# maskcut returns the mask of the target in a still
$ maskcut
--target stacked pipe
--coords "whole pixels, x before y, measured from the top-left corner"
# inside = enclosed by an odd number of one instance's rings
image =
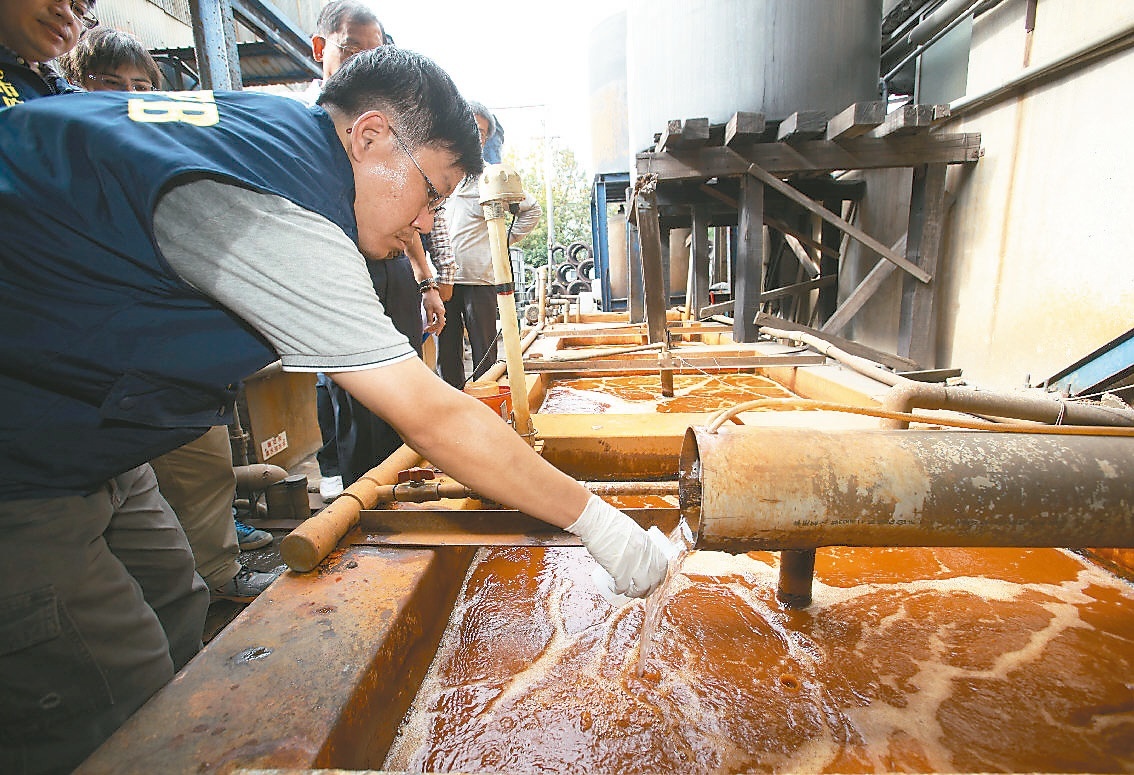
[[[556,296],[576,296],[582,292],[590,292],[595,279],[593,253],[591,247],[581,242],[575,242],[566,247],[556,244],[550,251],[552,269],[551,271],[549,295]]]

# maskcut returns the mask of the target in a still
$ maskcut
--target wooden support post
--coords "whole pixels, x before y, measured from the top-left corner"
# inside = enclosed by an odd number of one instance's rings
[[[733,114],[725,126],[723,143],[726,147],[734,148],[758,142],[762,137],[766,128],[765,116],[761,113],[747,112],[742,111]]]
[[[906,254],[907,258],[931,275],[936,273],[945,213],[945,189],[946,167],[942,164],[916,166],[911,194],[910,215]],[[899,323],[898,354],[916,361],[925,369],[934,368],[936,339],[935,285],[919,283],[904,276]]]
[[[821,137],[825,134],[827,125],[826,116],[822,111],[799,111],[789,116],[781,122],[777,132],[777,140],[783,142],[800,142]]]
[[[665,341],[665,314],[666,306],[662,256],[661,235],[655,191],[651,188],[643,187],[642,182],[643,178],[639,178],[639,189],[635,192],[633,213],[640,240],[646,313],[649,341],[653,343]]]
[[[927,283],[932,279],[932,275],[904,257],[896,253],[877,240],[812,200],[756,164],[750,164],[747,173],[826,221],[835,225],[874,252],[897,265],[922,282]]]
[[[764,187],[761,181],[751,175],[745,175],[740,182],[740,190],[737,235],[737,256],[734,280],[734,299],[733,336],[735,341],[751,343],[758,339],[758,328],[756,323],[763,272],[763,229]]]
[[[663,396],[674,395],[673,380],[673,371],[667,347],[666,314],[668,295],[663,276],[661,235],[656,196],[656,178],[641,176],[637,182],[634,200],[634,216],[640,237],[648,336],[650,342],[663,344],[660,374]]]
[[[708,237],[709,219],[708,208],[702,205],[695,205],[692,209],[692,218],[690,270],[693,274],[693,296],[686,302],[691,304],[692,318],[697,320],[700,316],[700,310],[709,304],[709,241]]]
[[[823,246],[833,251],[834,255],[824,250],[819,255],[820,276],[837,276],[840,270],[840,250],[842,239],[842,232],[832,224],[822,220],[820,238]],[[816,306],[817,320],[820,325],[836,312],[837,305],[838,287],[837,282],[833,285],[820,289]],[[833,199],[823,203],[828,210],[841,213],[843,201]]]
[[[841,140],[848,140],[865,134],[883,122],[885,118],[885,103],[881,101],[853,103],[829,121],[827,125],[826,139],[830,141]]]

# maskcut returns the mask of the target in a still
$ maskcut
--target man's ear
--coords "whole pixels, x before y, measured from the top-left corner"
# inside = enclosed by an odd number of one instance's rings
[[[349,131],[352,155],[359,159],[376,152],[383,155],[389,154],[393,139],[390,126],[384,112],[372,110],[362,114],[357,118]]]
[[[322,62],[326,43],[326,38],[318,34],[311,37],[311,44],[313,57],[316,62]]]

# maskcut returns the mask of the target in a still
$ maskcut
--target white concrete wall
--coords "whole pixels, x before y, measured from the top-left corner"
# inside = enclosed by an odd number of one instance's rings
[[[1134,49],[1130,49],[945,125],[945,132],[981,132],[985,156],[975,166],[950,169],[949,188],[957,197],[948,221],[939,266],[937,367],[961,367],[971,380],[992,387],[1008,388],[1042,380],[1134,326],[1134,248],[1126,234],[1134,214],[1134,104],[1128,98],[1134,78]],[[1007,81],[1028,65],[1040,65],[1099,37],[1134,24],[1134,2],[1127,0],[1040,0],[1029,53],[1024,26],[1025,0],[1009,0],[974,21],[966,89],[970,96]],[[849,332],[854,338],[893,351],[896,346],[897,284],[893,279],[855,320]],[[870,175],[864,226],[871,231],[870,211],[908,207],[908,186],[882,174]],[[874,214],[881,240],[888,243],[905,230]],[[864,260],[850,255],[847,270],[860,273]]]

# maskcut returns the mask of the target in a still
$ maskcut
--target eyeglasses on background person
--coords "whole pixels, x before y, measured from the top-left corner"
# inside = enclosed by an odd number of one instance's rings
[[[93,4],[87,0],[71,0],[69,4],[72,12],[85,29],[92,29],[99,25],[99,21],[93,12]]]
[[[115,91],[146,92],[155,91],[155,86],[150,80],[143,78],[128,78],[109,73],[89,73],[84,76],[84,87],[92,91]]]

